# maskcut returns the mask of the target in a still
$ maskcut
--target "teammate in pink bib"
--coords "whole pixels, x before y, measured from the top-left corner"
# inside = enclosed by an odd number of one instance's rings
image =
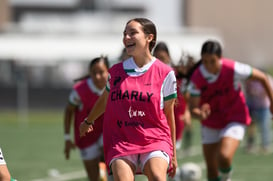
[[[240,142],[243,138],[246,126],[250,124],[251,121],[244,96],[241,90],[240,80],[241,81],[248,79],[256,79],[262,83],[266,91],[271,103],[271,112],[273,112],[273,94],[268,80],[264,73],[247,65],[231,60],[222,57],[222,52],[220,44],[216,41],[206,41],[202,47],[201,54],[202,60],[194,67],[196,68],[191,77],[191,99],[190,101],[191,111],[193,115],[201,120],[202,128],[202,133],[203,153],[205,158],[207,169],[207,176],[209,181],[231,181],[232,161],[233,157],[238,147]]]
[[[110,75],[107,87],[94,106],[88,117],[80,126],[80,133],[83,137],[87,132],[95,129],[90,125],[102,112],[105,115],[103,128],[104,142],[104,153],[109,173],[112,173],[115,180],[133,181],[135,173],[144,173],[148,178],[148,180],[159,180],[166,181],[167,170],[172,178],[175,174],[177,165],[175,143],[175,138],[174,103],[177,95],[176,90],[176,80],[174,72],[170,67],[161,62],[151,55],[151,51],[155,44],[156,40],[156,30],[155,26],[150,20],[143,18],[136,18],[127,22],[124,32],[123,42],[125,46],[127,53],[131,57],[123,62],[115,65],[109,70]]]
[[[74,86],[69,98],[69,102],[65,110],[64,128],[65,134],[65,153],[66,159],[69,159],[70,151],[74,146],[70,138],[70,130],[72,117],[74,116],[74,121],[73,125],[74,131],[74,137],[75,145],[79,148],[80,152],[89,180],[99,180],[99,162],[102,155],[102,137],[103,119],[103,115],[102,115],[96,119],[100,121],[97,121],[94,125],[95,130],[87,134],[86,137],[80,137],[79,128],[82,121],[86,118],[93,107],[98,98],[102,93],[106,85],[108,74],[108,61],[106,57],[99,57],[92,60],[89,66],[89,75],[79,79],[77,83]]]
[[[211,112],[206,119],[202,120],[202,125],[212,128],[221,129],[227,126],[231,122],[238,122],[247,125],[249,125],[251,121],[246,103],[245,98],[239,84],[237,89],[234,88],[234,68],[235,62],[229,59],[221,58],[221,70],[216,81],[211,83],[206,80],[202,75],[200,68],[195,71],[191,78],[192,83],[193,82],[197,89],[201,90],[200,98],[200,105],[208,103],[210,107]]]

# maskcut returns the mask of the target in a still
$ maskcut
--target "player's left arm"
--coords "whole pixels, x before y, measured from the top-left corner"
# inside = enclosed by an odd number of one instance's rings
[[[175,125],[174,108],[175,103],[177,96],[177,85],[176,78],[174,72],[175,71],[170,71],[168,75],[165,78],[162,89],[163,101],[163,110],[167,120],[168,124],[170,128],[171,134],[171,138],[173,146],[173,157],[171,161],[172,167],[173,168],[169,174],[170,177],[174,177],[174,176],[176,172],[177,165],[176,152],[176,129]]]
[[[250,79],[254,79],[260,81],[262,84],[265,90],[266,91],[270,101],[271,105],[270,108],[272,114],[273,112],[273,94],[270,82],[268,78],[268,76],[266,76],[266,74],[259,70],[255,68],[252,68],[252,73],[250,77]]]
[[[166,101],[164,101],[164,112],[166,116],[171,133],[171,137],[173,146],[173,158],[172,162],[173,170],[170,174],[171,178],[172,177],[175,175],[175,171],[177,167],[176,150],[176,129],[175,125],[174,110],[175,98],[174,98]]]

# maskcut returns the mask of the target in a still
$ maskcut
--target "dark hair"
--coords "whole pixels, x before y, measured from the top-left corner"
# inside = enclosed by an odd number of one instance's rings
[[[108,57],[106,56],[103,56],[95,58],[92,60],[91,61],[89,64],[89,68],[90,70],[93,66],[101,61],[103,61],[107,68],[108,69],[109,68],[109,64]]]
[[[222,50],[221,46],[219,42],[215,40],[210,40],[206,41],[202,46],[201,51],[201,56],[205,54],[214,54],[218,57],[221,58],[222,56]],[[187,82],[188,84],[191,77],[195,70],[196,69],[202,64],[202,59],[198,61],[188,72],[186,78],[187,76]]]
[[[154,39],[150,42],[149,47],[149,49],[151,52],[156,43],[157,35],[156,27],[153,22],[148,19],[144,18],[135,18],[130,20],[129,20],[126,25],[128,25],[130,22],[135,21],[142,25],[143,30],[145,34],[152,34],[154,35]]]
[[[107,68],[108,70],[109,68],[109,64],[108,57],[106,56],[100,56],[102,57],[97,57],[91,60],[91,62],[90,62],[88,67],[89,69],[89,70],[96,64],[102,61],[103,61],[103,62]],[[89,77],[89,75],[84,75],[86,76],[83,76],[74,80],[74,82],[80,81],[85,79]]]
[[[191,69],[189,69],[186,75],[187,82],[186,85],[188,85],[192,75],[197,68],[201,65],[202,61],[203,60],[199,60],[199,61],[195,63]]]
[[[169,55],[170,55],[169,52],[169,50],[167,44],[164,42],[161,42],[157,43],[157,44],[154,49],[154,53],[158,51],[164,51]]]
[[[205,54],[213,54],[217,55],[217,57],[221,58],[222,56],[222,49],[220,43],[217,41],[209,40],[205,42],[202,47],[201,52],[201,56]]]

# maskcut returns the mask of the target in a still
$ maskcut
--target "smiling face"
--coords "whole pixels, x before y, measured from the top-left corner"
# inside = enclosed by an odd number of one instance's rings
[[[144,33],[142,25],[138,22],[133,20],[126,25],[123,36],[123,42],[126,49],[128,55],[131,56],[135,56],[140,55],[146,52],[150,52],[149,47],[150,42],[152,41],[154,37],[153,34],[148,34]]]
[[[92,79],[96,87],[100,89],[103,89],[106,85],[108,77],[108,69],[107,67],[103,61],[99,61],[93,65],[90,69],[90,73],[89,71],[90,76]]]

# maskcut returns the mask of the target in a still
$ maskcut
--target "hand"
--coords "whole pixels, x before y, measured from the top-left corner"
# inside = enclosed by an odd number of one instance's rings
[[[200,109],[201,111],[201,119],[204,120],[208,118],[211,113],[210,105],[207,103],[206,103],[202,105]]]
[[[184,121],[185,125],[185,126],[190,127],[191,125],[191,115],[189,110],[187,109],[186,109],[182,117],[182,121]]]
[[[170,170],[169,175],[172,179],[176,174],[176,170],[178,163],[177,165],[177,161],[176,156],[174,156],[171,161],[172,167],[171,172]]]
[[[81,137],[85,136],[87,132],[89,132],[93,131],[93,127],[91,123],[91,125],[88,125],[84,122],[83,121],[80,125],[80,129],[79,127],[80,131],[80,137]]]
[[[65,147],[64,151],[66,160],[68,160],[70,157],[70,151],[71,149],[75,149],[75,147],[74,143],[70,140],[66,140],[65,143]]]

